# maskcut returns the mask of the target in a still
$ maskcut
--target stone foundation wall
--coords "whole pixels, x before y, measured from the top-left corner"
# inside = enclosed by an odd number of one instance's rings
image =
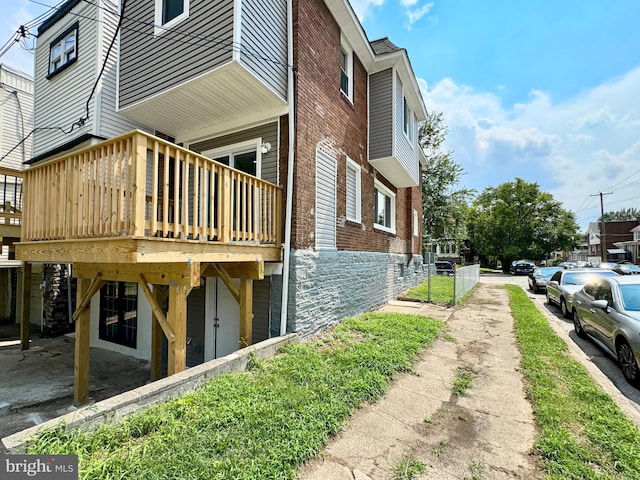
[[[415,255],[391,254],[370,252],[293,250],[291,254],[289,305],[288,316],[289,320],[287,331],[296,331],[301,338],[307,338],[337,324],[344,318],[375,309],[395,298],[404,291],[424,281],[427,276],[427,270],[422,268],[422,257]]]

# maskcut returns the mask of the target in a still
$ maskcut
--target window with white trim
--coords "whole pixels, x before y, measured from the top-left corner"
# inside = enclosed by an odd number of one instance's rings
[[[390,233],[395,233],[396,196],[397,195],[376,179],[374,185],[374,227],[378,229],[386,231]]]
[[[234,144],[214,149],[203,151],[202,155],[239,170],[259,178],[261,178],[261,152],[262,138],[257,138],[248,141]]]
[[[155,0],[155,34],[157,35],[168,29],[185,19],[189,17],[189,0]]]
[[[78,34],[78,22],[77,22],[59,36],[50,44],[49,69],[48,78],[58,73],[73,63],[77,60]]]
[[[346,159],[346,218],[351,221],[359,223],[361,222],[361,166],[350,158],[348,156]]]
[[[353,101],[353,51],[343,38],[341,38],[340,53],[340,90],[349,100]]]
[[[414,236],[418,236],[419,234],[419,222],[418,224],[419,219],[417,210],[413,210],[413,234]]]
[[[411,118],[412,116],[411,111],[408,105],[407,98],[403,95],[403,130],[408,139],[411,141],[411,135],[412,125]]]

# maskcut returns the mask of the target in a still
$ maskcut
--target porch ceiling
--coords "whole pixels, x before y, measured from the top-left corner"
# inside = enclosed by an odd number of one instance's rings
[[[183,137],[192,132],[217,125],[222,125],[236,119],[249,116],[257,117],[262,111],[271,115],[274,109],[285,109],[287,102],[241,65],[235,61],[222,67],[158,95],[154,96],[132,105],[120,109],[120,113],[142,124],[176,137]]]

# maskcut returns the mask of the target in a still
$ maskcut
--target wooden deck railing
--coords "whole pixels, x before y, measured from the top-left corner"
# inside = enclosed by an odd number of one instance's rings
[[[11,225],[20,226],[22,218],[23,174],[20,170],[15,170],[10,168],[0,167],[0,225]]]
[[[24,171],[24,214],[22,234],[23,241],[65,240],[110,237],[158,237],[231,243],[280,244],[281,236],[280,218],[282,195],[281,188],[143,132],[135,131],[30,168]]]

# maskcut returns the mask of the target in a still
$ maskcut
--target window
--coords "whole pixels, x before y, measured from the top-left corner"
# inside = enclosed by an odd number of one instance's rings
[[[419,225],[418,221],[419,219],[417,210],[413,210],[413,236],[419,236]]]
[[[156,35],[160,34],[170,27],[189,17],[189,0],[156,0],[155,13],[155,28],[154,30]]]
[[[58,73],[72,64],[77,60],[78,34],[78,22],[77,22],[59,36],[50,44],[49,67],[49,72],[47,79]]]
[[[341,38],[340,55],[340,87],[341,91],[349,100],[353,101],[353,56],[351,48],[347,44],[345,40]]]
[[[375,189],[374,208],[374,217],[375,215],[374,227],[395,234],[395,193],[394,193],[380,182],[376,180],[374,184]]]
[[[138,287],[136,282],[127,282],[109,281],[100,289],[100,308],[99,331],[99,338],[111,342],[133,348],[136,348],[137,336],[137,301]]]
[[[411,140],[411,131],[412,127],[411,123],[411,114],[406,97],[403,96],[403,130],[408,139]]]
[[[351,221],[359,223],[361,222],[361,167],[354,161],[348,157],[346,159],[346,218]]]
[[[260,137],[252,140],[202,152],[202,155],[239,170],[259,178],[261,177],[261,148],[262,142]]]

